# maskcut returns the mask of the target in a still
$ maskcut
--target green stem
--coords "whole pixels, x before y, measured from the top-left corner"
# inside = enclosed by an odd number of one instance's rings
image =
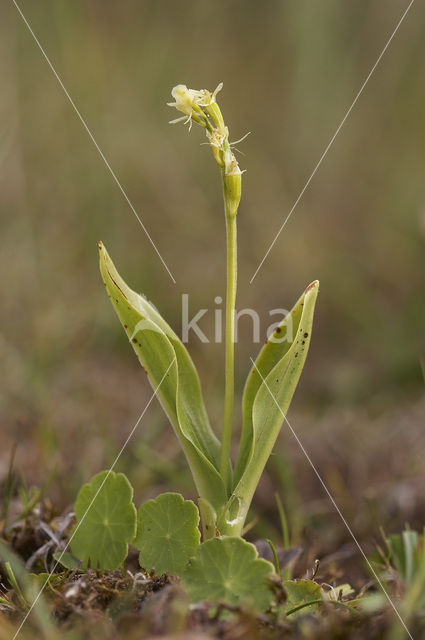
[[[277,554],[275,547],[273,543],[270,539],[266,540],[270,547],[273,555],[275,567],[276,574],[280,577],[281,577],[279,562]]]
[[[230,451],[232,431],[234,396],[234,372],[235,310],[237,279],[237,240],[236,217],[235,212],[230,212],[226,202],[226,193],[225,195],[225,209],[226,225],[227,247],[227,279],[226,312],[225,357],[225,391],[223,425],[220,461],[220,472],[226,487],[230,490],[229,465]]]
[[[304,602],[287,611],[285,616],[289,616],[296,612],[297,612],[304,608],[317,604],[329,604],[343,607],[349,610],[353,613],[357,615],[361,615],[361,613],[347,603],[335,600],[328,600],[324,601],[323,599],[316,599],[306,602]]]

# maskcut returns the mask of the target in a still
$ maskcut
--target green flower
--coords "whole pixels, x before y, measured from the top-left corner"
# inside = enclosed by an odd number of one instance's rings
[[[189,89],[186,85],[180,84],[174,87],[171,93],[175,101],[167,104],[185,115],[169,122],[172,124],[183,121],[191,128],[193,121],[205,128],[207,138],[215,159],[223,174],[225,197],[226,202],[232,212],[236,211],[239,204],[241,193],[241,177],[242,173],[233,151],[234,145],[229,140],[229,131],[216,100],[216,96],[223,87],[223,83],[220,83],[213,93],[205,89],[199,90]]]
[[[175,102],[167,103],[169,106],[174,107],[185,115],[169,122],[172,124],[182,121],[189,124],[189,130],[193,121],[207,128],[211,127],[206,114],[202,109],[211,107],[216,101],[216,95],[223,88],[223,83],[220,83],[212,94],[207,89],[200,90],[188,89],[186,85],[182,84],[176,85],[171,92]]]

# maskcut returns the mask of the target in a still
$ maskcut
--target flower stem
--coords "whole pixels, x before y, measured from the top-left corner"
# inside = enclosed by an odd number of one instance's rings
[[[234,211],[230,211],[227,205],[225,192],[225,207],[227,250],[227,281],[226,304],[225,362],[225,387],[224,410],[220,461],[220,473],[226,487],[230,487],[231,479],[229,475],[229,463],[232,431],[234,396],[234,353],[235,331],[235,310],[237,279],[237,237],[236,216]]]

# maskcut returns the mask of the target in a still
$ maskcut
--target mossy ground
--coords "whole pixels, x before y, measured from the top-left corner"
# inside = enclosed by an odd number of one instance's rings
[[[223,603],[216,607],[210,607],[206,603],[190,604],[178,578],[174,576],[147,574],[138,564],[138,552],[131,548],[123,570],[108,572],[65,570],[59,565],[55,568],[51,583],[43,592],[42,599],[49,612],[49,621],[43,623],[42,616],[31,615],[19,635],[25,640],[33,637],[74,640],[127,640],[158,637],[175,638],[221,638],[225,640],[244,638],[271,640],[275,638],[329,640],[346,638],[363,640],[387,638],[401,639],[405,636],[389,605],[382,606],[373,613],[357,612],[325,603],[313,611],[305,609],[301,615],[286,617],[274,610],[259,614],[244,607],[231,607]],[[55,565],[53,553],[64,546],[74,521],[71,511],[58,514],[48,499],[42,499],[25,519],[3,530],[2,538],[28,571],[36,574],[50,572]],[[378,591],[364,564],[350,545],[345,544],[330,555],[322,555],[322,562],[312,562],[312,549],[278,550],[282,570],[291,565],[292,578],[313,577],[317,583],[326,585],[352,583],[356,593],[371,594]],[[4,600],[0,607],[0,639],[12,637],[26,611],[22,597],[30,604],[38,588],[30,596],[24,581],[19,580],[23,593],[17,593],[2,567],[1,589]],[[280,604],[285,602],[285,590],[276,576],[270,586]],[[400,593],[400,586],[396,578],[386,585],[397,602]],[[271,560],[271,552],[264,540],[256,543],[260,554]],[[424,632],[419,620],[411,620],[410,631]],[[11,510],[19,511],[16,499]]]

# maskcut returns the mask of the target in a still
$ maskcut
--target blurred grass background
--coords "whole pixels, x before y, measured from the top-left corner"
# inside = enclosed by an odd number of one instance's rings
[[[420,361],[424,352],[425,126],[425,9],[416,2],[252,285],[249,281],[402,14],[407,0],[329,0],[178,2],[167,0],[20,1],[20,6],[176,279],[174,285],[152,248],[12,3],[4,1],[0,10],[2,86],[0,97],[1,271],[0,398],[1,440],[0,476],[5,477],[12,442],[18,440],[17,465],[29,482],[43,482],[56,463],[59,469],[50,494],[65,506],[81,482],[111,462],[151,393],[104,292],[97,266],[97,241],[102,238],[126,281],[149,297],[178,331],[181,325],[181,293],[189,293],[191,310],[214,307],[214,297],[225,293],[225,243],[219,176],[200,130],[166,124],[176,115],[166,104],[175,83],[212,90],[223,80],[220,103],[234,140],[253,131],[241,145],[240,165],[247,170],[239,219],[239,306],[257,309],[266,323],[269,308],[290,308],[306,285],[317,277],[322,283],[310,356],[291,411],[294,425],[340,500],[345,499],[353,518],[369,491],[375,510],[383,495],[394,498],[394,481],[406,489],[413,508],[405,512],[405,493],[391,512],[399,522],[418,516],[417,489],[423,479],[423,378]],[[193,491],[160,408],[151,408],[121,463],[141,492],[156,494],[158,483],[176,487],[183,477],[188,494]],[[297,490],[315,514],[320,491],[287,431],[280,442],[286,457],[263,482],[280,483],[288,498]],[[223,344],[202,344],[194,338],[188,346],[199,369],[212,422],[219,429],[222,406]],[[256,353],[247,319],[238,346],[238,398],[249,367],[249,356]]]

